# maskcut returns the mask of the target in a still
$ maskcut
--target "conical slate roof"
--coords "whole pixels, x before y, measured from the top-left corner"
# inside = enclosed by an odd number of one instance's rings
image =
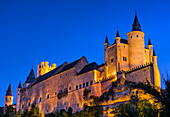
[[[133,25],[132,31],[141,31],[141,27],[138,20],[136,11],[135,13],[135,17]]]
[[[110,43],[108,41],[107,34],[106,36],[105,43]]]
[[[120,37],[118,29],[117,28],[117,32],[116,37]]]
[[[32,68],[30,73],[28,77],[27,78],[26,82],[24,83],[31,83],[36,79],[33,68]]]
[[[6,95],[4,96],[12,96],[11,84],[10,83],[7,91],[6,90]]]
[[[153,48],[153,56],[156,56],[155,51]]]
[[[17,88],[23,88],[21,86],[21,82],[19,82],[19,84]]]
[[[148,45],[152,45],[149,37],[148,44]]]

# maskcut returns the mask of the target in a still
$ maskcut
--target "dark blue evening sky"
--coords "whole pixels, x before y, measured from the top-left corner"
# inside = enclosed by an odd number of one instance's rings
[[[104,44],[106,33],[111,44],[114,42],[115,34],[118,27],[121,37],[126,39],[126,34],[132,30],[132,26],[136,8],[142,30],[145,34],[145,45],[147,44],[149,35],[158,57],[158,64],[161,74],[164,74],[170,70],[170,57],[169,53],[170,41],[170,1],[160,0],[130,0],[132,1],[122,0],[39,0],[0,0],[0,56],[0,106],[4,106],[4,97],[10,81],[11,81],[12,89],[14,97],[14,104],[16,101],[16,89],[20,80],[23,85],[33,65],[36,74],[37,69],[37,65],[44,61],[48,61],[50,64],[55,63],[59,66],[66,61],[71,62],[85,56],[89,62],[96,62],[100,64],[104,62]]]

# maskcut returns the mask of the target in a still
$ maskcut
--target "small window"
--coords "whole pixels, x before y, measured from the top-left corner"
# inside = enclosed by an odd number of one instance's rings
[[[85,83],[83,83],[83,89],[85,87]]]
[[[28,107],[30,107],[30,102],[28,102]]]
[[[61,76],[60,77],[61,79]]]
[[[71,87],[69,87],[69,90],[71,90]]]
[[[125,57],[123,57],[123,61],[127,61],[127,58]]]
[[[81,83],[79,86],[79,89],[81,89]]]
[[[116,59],[117,61],[117,56]]]
[[[66,106],[66,111],[68,108],[68,106]]]
[[[57,95],[56,91],[55,94],[56,95]]]
[[[65,75],[67,76],[67,72]]]
[[[59,91],[60,95],[62,92],[61,88]]]
[[[24,109],[24,105],[22,105],[22,109]]]
[[[78,90],[78,84],[76,87],[76,90]]]
[[[77,103],[77,107],[79,107],[79,103]]]
[[[131,37],[132,39],[132,36]]]
[[[48,93],[46,99],[49,99],[49,95]]]
[[[94,84],[93,83],[93,81],[90,81],[90,85]]]
[[[86,82],[86,87],[88,87],[88,82]]]
[[[138,36],[139,35],[135,36],[138,37]]]
[[[111,64],[113,61],[113,57],[111,60]]]
[[[41,101],[41,96],[39,99],[39,104]]]

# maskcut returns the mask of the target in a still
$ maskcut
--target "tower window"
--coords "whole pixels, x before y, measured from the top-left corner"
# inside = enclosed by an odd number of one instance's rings
[[[79,107],[79,103],[77,103],[77,107]]]
[[[67,72],[65,75],[67,76]]]
[[[76,90],[78,90],[78,84],[76,87]]]
[[[125,57],[123,57],[123,61],[127,61],[127,58]]]
[[[139,35],[135,36],[138,37],[138,36]]]
[[[132,36],[131,37],[132,39]]]
[[[113,61],[113,57],[111,60],[111,64]]]
[[[61,79],[61,76],[60,77]]]
[[[69,90],[71,90],[71,87],[69,87]]]

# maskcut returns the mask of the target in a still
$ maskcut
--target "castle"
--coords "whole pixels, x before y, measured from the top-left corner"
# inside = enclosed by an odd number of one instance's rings
[[[37,74],[37,79],[32,68],[22,88],[20,81],[17,91],[16,109],[22,111],[26,109],[30,109],[30,104],[35,104],[39,108],[42,115],[56,111],[56,110],[72,108],[74,112],[82,110],[84,105],[83,96],[83,92],[85,88],[90,89],[91,91],[91,95],[99,96],[103,94],[103,92],[110,88],[113,82],[115,82],[121,78],[137,82],[146,82],[147,79],[151,84],[156,86],[161,87],[160,80],[160,75],[157,63],[157,57],[151,43],[150,38],[149,39],[147,47],[145,47],[144,40],[144,34],[142,31],[136,13],[135,17],[131,32],[127,33],[127,40],[120,37],[118,30],[115,38],[115,42],[110,45],[107,36],[106,37],[104,45],[104,55],[105,59],[104,64],[99,65],[94,62],[89,64],[85,56],[71,63],[65,62],[59,66],[56,66],[56,64],[52,64],[50,67],[48,62],[41,62],[41,65],[38,65]],[[10,84],[5,97],[5,105],[12,105],[13,99],[11,88]]]

